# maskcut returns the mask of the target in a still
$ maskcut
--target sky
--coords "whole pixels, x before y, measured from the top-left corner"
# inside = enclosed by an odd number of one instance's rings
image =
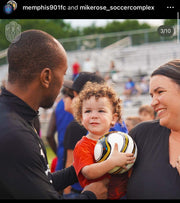
[[[92,23],[95,23],[96,26],[102,26],[106,25],[107,22],[111,22],[115,20],[123,21],[123,19],[65,19],[64,21],[71,24],[71,26],[75,28],[76,27],[86,27],[92,25]],[[162,19],[140,19],[139,22],[142,23],[146,22],[147,23],[154,26],[158,26],[162,25],[164,20]]]

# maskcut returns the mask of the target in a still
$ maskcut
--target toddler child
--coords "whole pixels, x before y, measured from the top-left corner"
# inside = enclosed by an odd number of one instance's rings
[[[82,139],[77,143],[73,153],[74,157],[74,162],[73,164],[77,174],[79,182],[83,188],[84,187],[91,183],[106,177],[110,178],[108,193],[108,199],[119,199],[125,195],[128,177],[128,173],[121,174],[115,175],[109,175],[107,172],[117,166],[121,167],[126,168],[126,164],[134,163],[134,157],[132,153],[124,153],[118,152],[118,147],[116,143],[111,156],[106,160],[99,163],[95,163],[94,156],[94,148],[99,138],[109,132],[109,129],[114,126],[117,121],[121,120],[121,102],[113,88],[104,83],[100,84],[89,82],[87,82],[84,88],[73,102],[73,111],[75,119],[80,123],[88,130],[88,134],[82,137]]]

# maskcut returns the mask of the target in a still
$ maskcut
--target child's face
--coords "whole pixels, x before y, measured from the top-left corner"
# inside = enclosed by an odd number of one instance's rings
[[[117,114],[113,114],[113,108],[111,103],[108,98],[104,97],[102,97],[97,100],[96,101],[95,96],[92,96],[90,99],[83,101],[82,114],[82,123],[84,126],[89,132],[89,134],[92,134],[98,137],[103,135],[108,132],[112,124],[114,125],[117,119]]]

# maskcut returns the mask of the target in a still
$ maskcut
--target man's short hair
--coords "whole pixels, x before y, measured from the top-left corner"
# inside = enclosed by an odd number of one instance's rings
[[[8,54],[7,54],[9,66],[9,73],[8,80],[11,84],[17,81],[20,83],[25,84],[32,82],[36,75],[41,72],[44,68],[48,68],[52,69],[58,66],[61,60],[59,59],[60,57],[58,49],[59,49],[57,42],[54,37],[43,31],[39,30],[29,30],[22,32],[19,40],[13,42],[15,43],[11,43],[8,49]],[[18,35],[17,38],[19,37]]]

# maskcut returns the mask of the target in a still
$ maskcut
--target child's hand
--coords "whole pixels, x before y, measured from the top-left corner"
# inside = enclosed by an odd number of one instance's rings
[[[134,163],[134,161],[135,157],[134,157],[133,153],[127,153],[119,152],[118,149],[118,145],[119,144],[115,143],[114,149],[109,159],[111,159],[112,163],[114,166],[115,167],[120,166],[118,167],[122,167],[126,169],[126,165],[129,164]]]
[[[180,176],[180,156],[179,156],[176,163],[176,167],[179,173]]]

